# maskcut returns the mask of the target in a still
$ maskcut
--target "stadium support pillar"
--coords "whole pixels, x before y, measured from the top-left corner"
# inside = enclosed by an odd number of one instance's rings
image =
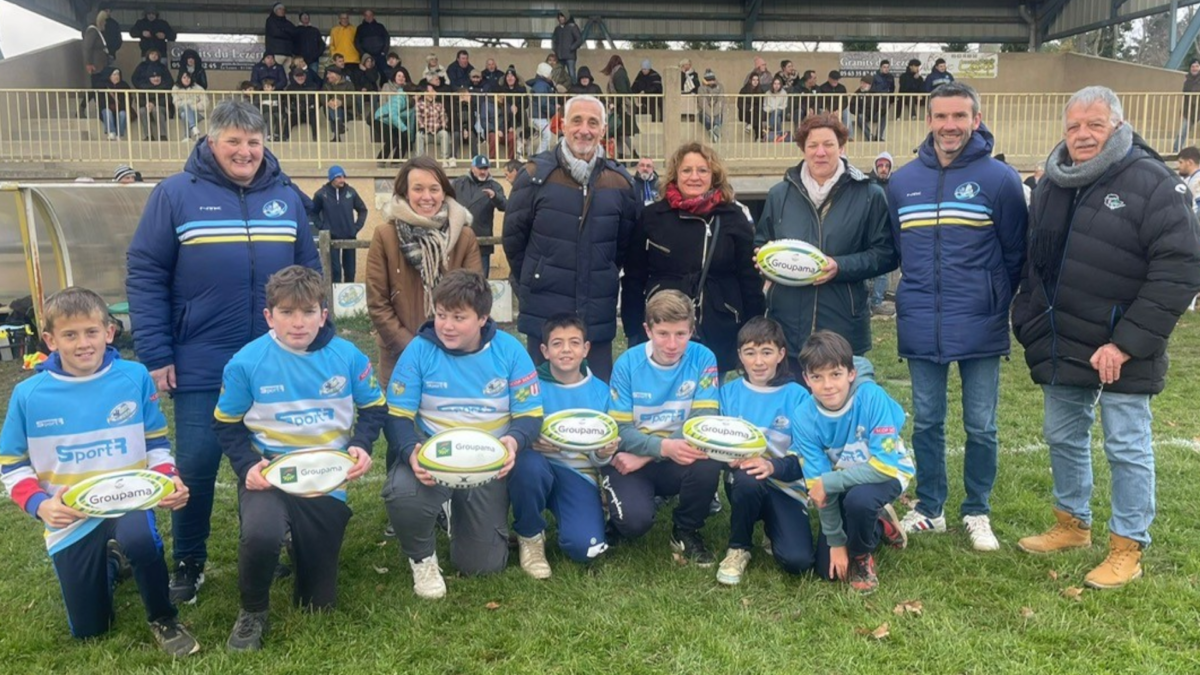
[[[1169,69],[1178,69],[1182,64],[1189,51],[1191,46],[1200,34],[1200,12],[1197,12],[1188,23],[1183,35],[1172,50],[1165,65]]]
[[[762,0],[748,0],[746,8],[746,17],[744,21],[743,32],[743,46],[745,50],[753,50],[753,39],[754,31],[761,8]]]
[[[663,134],[664,162],[683,142],[683,130],[685,125],[681,119],[684,112],[684,106],[683,95],[680,91],[680,71],[677,64],[673,64],[663,70],[664,94],[663,123]]]
[[[1178,0],[1171,0],[1169,12],[1170,12],[1169,21],[1170,28],[1169,41],[1169,51],[1173,52],[1176,48],[1178,43]]]
[[[440,0],[429,0],[430,4],[430,17],[433,46],[440,46]]]

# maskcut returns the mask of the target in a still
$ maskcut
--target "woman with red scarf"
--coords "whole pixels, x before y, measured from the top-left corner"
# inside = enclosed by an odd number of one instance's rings
[[[714,352],[723,373],[739,366],[736,343],[737,330],[751,318],[763,314],[765,307],[761,280],[753,265],[754,225],[745,207],[736,201],[723,164],[712,148],[694,141],[681,146],[669,160],[664,186],[664,198],[644,208],[633,236],[625,264],[622,292],[622,320],[631,346],[646,339],[643,327],[645,301],[660,290],[675,289],[687,294],[697,306],[696,339]]]

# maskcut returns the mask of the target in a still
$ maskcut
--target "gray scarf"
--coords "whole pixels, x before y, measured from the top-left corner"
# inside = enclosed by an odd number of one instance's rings
[[[1133,145],[1133,128],[1127,121],[1116,128],[1097,156],[1079,164],[1072,164],[1064,141],[1060,142],[1049,155],[1045,165],[1046,177],[1062,188],[1076,189],[1091,185],[1115,164],[1125,158]]]
[[[393,221],[400,243],[400,249],[406,260],[420,275],[425,291],[423,295],[427,316],[432,314],[432,291],[440,279],[445,269],[449,246],[448,222],[449,214],[449,203],[444,203],[438,213],[428,218],[416,214],[408,203],[400,199],[394,199],[391,206],[394,216]]]
[[[567,170],[578,184],[582,186],[587,186],[593,170],[603,156],[603,149],[599,144],[590,161],[579,160],[569,150],[565,141],[560,144],[560,153],[561,163]]]

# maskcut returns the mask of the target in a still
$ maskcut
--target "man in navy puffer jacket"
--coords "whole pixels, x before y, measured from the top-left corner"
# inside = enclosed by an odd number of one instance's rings
[[[319,258],[308,229],[304,204],[272,154],[263,145],[266,125],[257,107],[244,101],[226,101],[217,106],[209,117],[209,134],[198,141],[182,172],[164,180],[152,191],[128,251],[127,291],[137,356],[149,370],[160,392],[173,393],[177,468],[192,493],[187,506],[172,513],[175,571],[171,584],[172,602],[193,602],[203,577],[216,476],[222,452],[213,429],[213,416],[225,364],[240,348],[268,331],[264,315],[266,281],[278,270],[297,263],[320,271]]]
[[[902,274],[896,297],[898,352],[908,362],[912,384],[914,417],[913,448],[917,466],[917,505],[901,522],[909,533],[946,530],[943,508],[946,499],[945,424],[949,365],[957,361],[962,382],[963,422],[967,438],[964,463],[965,500],[961,506],[962,520],[976,550],[993,551],[1000,547],[991,530],[989,496],[996,477],[998,458],[997,418],[1000,357],[1010,352],[1008,310],[1019,283],[1025,252],[1027,213],[1020,179],[1012,168],[992,158],[993,137],[982,123],[978,94],[966,84],[948,83],[931,92],[928,103],[929,136],[920,148],[918,158],[894,173],[887,188],[893,235],[900,253]]]

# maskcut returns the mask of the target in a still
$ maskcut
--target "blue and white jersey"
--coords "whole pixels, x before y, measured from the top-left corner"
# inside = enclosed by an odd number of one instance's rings
[[[563,384],[551,379],[540,379],[544,411],[546,416],[568,409],[584,409],[607,413],[610,398],[609,386],[588,370],[583,379],[576,384]],[[595,464],[587,453],[562,451],[558,453],[545,455],[548,460],[568,468],[580,474],[593,483],[597,483],[597,474]]]
[[[777,386],[756,386],[743,377],[720,386],[720,414],[727,416],[738,417],[756,426],[766,436],[769,455],[776,457],[798,456],[792,449],[792,417],[799,405],[809,398],[808,392],[796,382],[790,382]],[[785,482],[770,478],[767,483],[801,502],[807,502],[807,491],[802,481]]]
[[[793,440],[803,459],[804,478],[809,486],[825,473],[846,468],[866,462],[879,471],[899,480],[903,490],[914,475],[913,459],[900,434],[905,422],[905,414],[900,405],[890,398],[884,389],[872,381],[858,381],[851,392],[849,399],[839,411],[831,411],[824,408],[811,396],[799,405],[792,420]]]
[[[423,433],[432,435],[451,428],[474,428],[499,438],[507,434],[513,418],[543,416],[539,380],[531,359],[520,342],[507,333],[498,332],[479,351],[468,354],[449,353],[422,335],[418,335],[403,352],[388,386],[387,401],[390,415],[414,419]]]
[[[620,356],[615,365],[612,376],[609,413],[619,424],[632,424],[644,434],[667,437],[681,429],[684,421],[693,415],[693,411],[716,415],[719,408],[718,394],[719,374],[716,358],[708,348],[696,342],[690,342],[679,362],[672,366],[661,366],[651,359],[651,343],[630,349]]]
[[[41,372],[18,384],[12,393],[0,439],[0,471],[7,493],[33,516],[38,505],[60,489],[104,473],[149,468],[173,475],[174,471],[166,420],[159,407],[156,387],[144,365],[120,359],[111,347],[100,370],[91,376],[75,377],[60,371],[56,353]],[[52,556],[88,534],[101,522],[98,518],[86,518],[61,529],[45,528],[46,545]]]

